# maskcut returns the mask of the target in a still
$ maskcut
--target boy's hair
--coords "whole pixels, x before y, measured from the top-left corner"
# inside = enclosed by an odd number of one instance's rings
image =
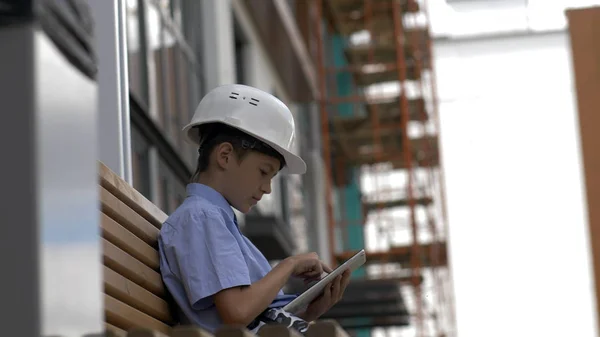
[[[198,159],[196,171],[192,176],[190,182],[197,182],[200,173],[204,172],[209,168],[210,155],[217,145],[227,142],[231,144],[239,160],[243,160],[250,151],[255,151],[272,157],[280,161],[280,170],[285,166],[286,162],[283,156],[269,145],[242,131],[222,123],[207,123],[196,127],[197,131],[200,135],[200,144],[198,150]]]

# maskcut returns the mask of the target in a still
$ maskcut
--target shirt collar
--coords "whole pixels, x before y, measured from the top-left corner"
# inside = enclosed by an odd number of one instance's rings
[[[188,196],[198,196],[203,198],[217,206],[225,210],[234,220],[237,225],[237,220],[232,208],[229,203],[224,197],[223,195],[214,189],[206,185],[198,183],[191,183],[186,186]]]

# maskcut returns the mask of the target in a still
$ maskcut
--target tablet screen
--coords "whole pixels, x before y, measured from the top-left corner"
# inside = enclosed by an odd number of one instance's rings
[[[297,314],[301,312],[316,298],[321,295],[327,285],[329,285],[337,276],[342,274],[345,270],[349,269],[353,272],[355,270],[366,262],[366,255],[364,250],[361,250],[341,265],[320,280],[311,282],[312,286],[291,302],[284,307],[285,310],[293,314]]]

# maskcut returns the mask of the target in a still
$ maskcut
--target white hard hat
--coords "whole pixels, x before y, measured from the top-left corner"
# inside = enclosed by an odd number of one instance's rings
[[[286,164],[280,173],[289,174],[304,174],[306,170],[306,164],[301,158],[292,152],[292,147],[295,136],[295,123],[291,112],[285,104],[272,95],[252,87],[236,84],[218,86],[205,95],[197,107],[190,123],[183,128],[186,140],[199,147],[200,136],[195,127],[206,123],[222,123],[240,130],[267,144],[284,157]]]

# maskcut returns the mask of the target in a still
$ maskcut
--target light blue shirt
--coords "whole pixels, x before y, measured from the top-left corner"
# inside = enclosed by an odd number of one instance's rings
[[[179,318],[182,324],[194,324],[213,333],[222,323],[213,300],[213,295],[221,290],[233,287],[250,285],[264,277],[272,268],[262,253],[240,232],[234,212],[224,197],[215,190],[205,185],[194,183],[187,186],[187,198],[168,218],[162,226],[158,240],[160,263],[160,269],[164,283],[179,307]],[[269,307],[282,307],[297,296],[286,295],[281,291]]]

